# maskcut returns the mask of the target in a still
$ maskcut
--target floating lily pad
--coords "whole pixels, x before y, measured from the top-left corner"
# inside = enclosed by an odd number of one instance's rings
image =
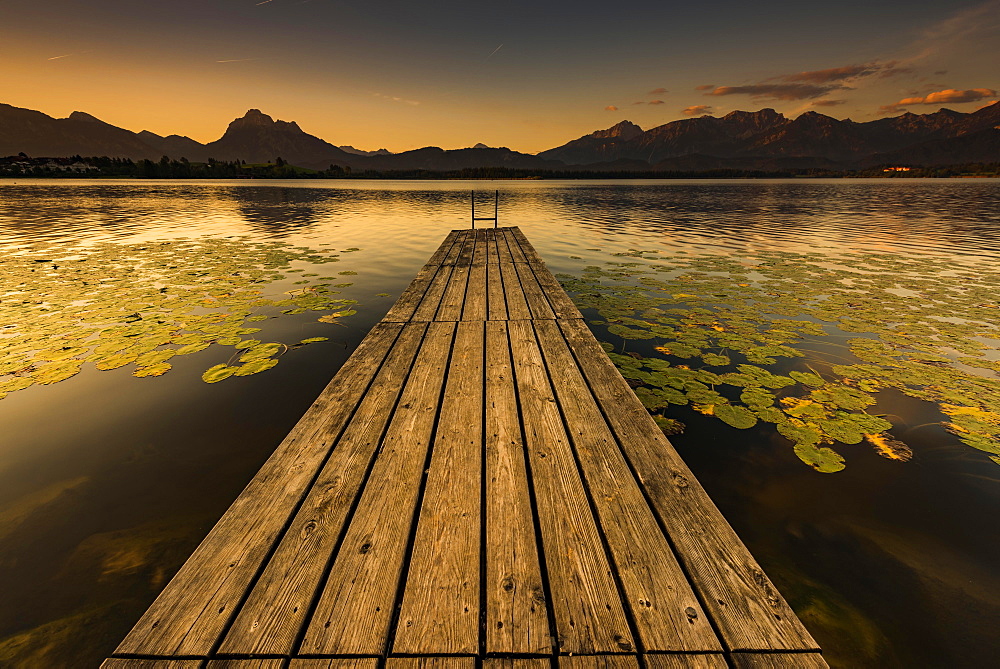
[[[133,376],[141,378],[146,377],[154,377],[163,375],[171,369],[172,365],[166,362],[160,362],[152,365],[137,367],[133,372]]]
[[[258,358],[236,367],[235,376],[247,376],[262,372],[273,367],[278,364],[278,359],[274,358]]]
[[[202,378],[206,383],[215,383],[230,377],[237,371],[236,367],[229,366],[225,364],[219,364],[209,368],[203,373]]]

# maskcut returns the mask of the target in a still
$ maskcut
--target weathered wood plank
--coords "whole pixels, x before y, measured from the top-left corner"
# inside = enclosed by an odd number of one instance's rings
[[[425,322],[434,320],[440,306],[442,299],[449,284],[455,265],[442,265],[433,277],[411,319],[415,322]]]
[[[471,267],[467,264],[457,264],[454,268],[449,282],[445,290],[437,313],[434,320],[443,321],[461,321]]]
[[[549,669],[553,662],[548,658],[487,658],[483,660],[483,667],[486,669]]]
[[[285,660],[281,659],[215,659],[207,661],[204,669],[284,669]]]
[[[289,669],[377,669],[379,658],[346,658],[324,659],[305,659],[297,658],[290,661]]]
[[[544,262],[540,256],[519,227],[510,227],[510,234],[517,243],[527,262],[544,266]]]
[[[669,442],[656,427],[654,422],[583,322],[566,320],[559,323],[577,359],[629,460],[677,550],[679,558],[703,599],[727,647],[732,650],[818,650],[816,643],[774,587]]]
[[[439,265],[427,264],[420,269],[418,273],[387,313],[383,320],[387,322],[406,322],[410,321],[431,285],[436,273],[450,271],[448,267]]]
[[[731,659],[735,669],[830,669],[820,653],[732,653]]]
[[[473,265],[486,264],[488,255],[488,246],[487,229],[479,228],[476,231],[476,243],[471,261]]]
[[[527,301],[533,319],[554,319],[555,315],[546,296],[527,263],[515,263],[514,265]]]
[[[386,660],[386,669],[475,669],[476,659],[472,657],[440,656],[425,656],[423,657],[407,657],[401,658],[391,657]]]
[[[724,656],[720,654],[648,654],[643,657],[647,669],[728,669],[729,666]]]
[[[501,267],[499,264],[489,263],[486,269],[486,275],[488,315],[489,320],[507,320],[508,315],[504,291],[503,278],[501,272]]]
[[[646,651],[722,651],[722,647],[700,605],[628,466],[555,321],[535,321],[534,325],[556,394],[588,488],[638,632]]]
[[[458,324],[417,530],[392,651],[401,654],[477,653],[479,648],[481,512],[483,454],[484,322],[467,321]]]
[[[559,669],[640,669],[636,655],[589,655],[575,656],[560,656],[557,661]]]
[[[459,237],[460,231],[458,230],[451,230],[446,236],[442,243],[428,261],[428,264],[441,264],[447,256],[451,248]]]
[[[526,470],[524,443],[522,439],[506,323],[489,321],[486,325],[486,440],[485,447],[486,471],[485,559],[486,653],[551,653],[552,647],[544,591],[537,550],[535,530]]]
[[[453,265],[457,263],[460,256],[467,243],[469,243],[469,237],[472,230],[457,230],[454,242],[441,262],[442,264]]]
[[[411,415],[407,402],[413,400],[413,388],[424,389],[433,373],[433,362],[450,344],[450,335],[439,328],[428,330],[427,324],[408,324],[353,419],[338,442],[320,475],[230,629],[220,648],[221,654],[291,654],[324,574],[332,551],[342,533],[352,507],[359,494],[387,423],[406,422]],[[380,483],[376,478],[364,488],[363,499],[367,497],[370,489]],[[406,400],[395,407],[401,391]],[[426,329],[428,335],[420,345]]]
[[[506,237],[504,233],[505,228],[499,228],[494,231],[497,248],[497,262],[502,263],[511,263],[513,261]]]
[[[464,307],[461,319],[466,321],[487,320],[488,313],[487,308],[487,264],[473,264],[470,269]]]
[[[502,279],[508,315],[509,320],[523,320],[531,318],[531,313],[515,267],[513,263],[504,263],[499,266]]]
[[[430,323],[424,343],[385,437],[363,494],[326,581],[324,589],[299,650],[300,654],[383,654],[387,644],[387,637],[409,537],[415,518],[416,505],[455,328],[455,323]]]
[[[543,544],[543,558],[546,564],[559,651],[574,654],[601,652],[629,652],[635,647],[617,590],[552,391],[531,321],[516,321],[509,324],[512,356]]]
[[[199,669],[205,661],[198,659],[175,660],[167,659],[136,659],[108,658],[101,664],[100,669]]]
[[[402,328],[399,324],[381,323],[376,325],[285,439],[119,646],[116,654],[168,656],[173,655],[205,656],[210,651],[270,551],[277,541],[289,517],[293,514],[342,429],[361,401]]]
[[[478,240],[478,230],[468,230],[466,233],[465,242],[460,253],[455,261],[456,265],[471,265]]]
[[[487,257],[486,262],[494,264],[501,262],[499,255],[499,250],[497,244],[497,229],[493,228],[486,229],[486,235]]]
[[[517,239],[516,238],[513,233],[514,228],[509,227],[507,228],[502,228],[503,236],[507,242],[512,262],[527,262],[527,259],[524,254]]]
[[[551,306],[556,318],[567,319],[582,318],[582,314],[558,281],[544,265],[528,264]]]

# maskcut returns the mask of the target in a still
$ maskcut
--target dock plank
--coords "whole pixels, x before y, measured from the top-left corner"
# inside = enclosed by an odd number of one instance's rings
[[[430,324],[437,328],[429,329],[427,324],[408,324],[392,357],[387,362],[351,424],[338,442],[320,476],[237,617],[220,648],[221,654],[288,654],[292,652],[334,549],[349,521],[351,531],[359,525],[349,515],[358,497],[369,498],[382,482],[368,476],[369,484],[365,486],[365,478],[377,450],[386,447],[382,435],[387,424],[411,426],[415,413],[408,404],[416,399],[413,393],[427,390],[427,384],[433,385],[433,363],[451,345],[447,324]],[[344,541],[348,551],[355,546]],[[413,437],[418,440],[420,432],[416,430]],[[362,513],[368,509],[359,505]]]
[[[453,243],[445,255],[443,260],[441,260],[441,264],[449,265],[453,265],[457,263],[466,245],[469,241],[471,230],[458,230]]]
[[[427,288],[412,316],[411,320],[425,322],[434,320],[439,308],[446,289],[450,283],[451,275],[455,268],[454,264],[440,266]]]
[[[511,262],[526,262],[528,261],[522,250],[517,238],[513,234],[512,228],[503,228],[502,232],[507,244],[511,258]]]
[[[400,654],[477,653],[479,644],[481,505],[483,460],[484,322],[466,321],[458,324],[441,410],[414,546],[392,651]]]
[[[428,265],[437,265],[442,264],[451,249],[463,231],[459,230],[451,230],[446,236],[440,245],[427,262]]]
[[[635,647],[611,571],[557,407],[531,321],[511,321],[509,327],[512,357],[538,513],[559,652],[575,654],[630,652]]]
[[[204,660],[196,659],[192,660],[164,659],[139,659],[117,658],[108,658],[101,664],[100,669],[200,669]]]
[[[830,669],[820,653],[733,653],[731,657],[734,669]]]
[[[397,412],[383,442],[363,497],[326,582],[326,586],[300,648],[302,654],[382,654],[385,650],[409,537],[415,518],[416,505],[439,402],[455,328],[454,323],[432,323]]]
[[[428,263],[419,270],[416,276],[389,310],[382,321],[389,322],[406,322],[410,321],[431,285],[435,277],[439,272],[448,270],[447,266],[436,265]]]
[[[518,654],[551,653],[552,646],[534,524],[517,401],[506,323],[490,322],[486,324],[486,441],[485,590],[486,652]]]
[[[489,263],[486,268],[486,278],[488,314],[488,319],[494,321],[503,321],[507,320],[508,314],[500,264]]]
[[[495,230],[495,236],[497,248],[497,262],[502,263],[511,263],[513,260],[509,247],[505,233],[505,229],[501,228]]]
[[[474,669],[477,661],[472,657],[440,656],[425,656],[423,657],[391,657],[386,660],[386,669]]]
[[[484,262],[483,264],[474,264],[470,267],[464,306],[461,319],[467,321],[487,321],[488,313],[487,266]]]
[[[722,651],[722,647],[684,573],[633,477],[615,439],[583,378],[564,337],[555,321],[536,321],[534,324],[563,415],[613,559],[644,649],[648,651]]]
[[[531,313],[517,272],[513,263],[500,264],[503,288],[506,299],[506,304],[509,321],[531,319]]]
[[[501,262],[497,242],[498,230],[495,228],[488,228],[486,231],[487,263],[496,264]]]
[[[509,228],[508,233],[513,240],[515,240],[526,261],[527,262],[541,266],[544,266],[544,262],[533,246],[521,230],[517,227]]]
[[[555,315],[545,294],[527,263],[515,263],[514,267],[516,271],[533,319],[554,319]]]
[[[582,318],[582,314],[569,296],[555,277],[544,265],[528,264],[550,305],[557,319],[575,319]]]
[[[818,650],[818,646],[763,572],[714,504],[652,419],[585,325],[580,321],[567,320],[558,322],[630,462],[675,546],[696,590],[700,592],[728,650]]]
[[[476,243],[471,261],[472,265],[480,265],[487,263],[489,241],[487,235],[488,230],[483,228],[476,229]]]
[[[640,669],[636,655],[588,655],[578,656],[558,657],[558,665],[560,669]]]
[[[644,656],[644,661],[647,669],[728,669],[729,665],[723,655],[719,654],[649,654]]]
[[[295,512],[341,431],[364,400],[370,383],[382,367],[383,360],[397,354],[393,345],[404,326],[382,322],[374,327],[322,393],[146,612],[116,650],[116,654],[164,656],[207,656],[280,535],[289,517]]]
[[[550,658],[505,658],[489,657],[483,660],[483,667],[486,669],[549,669],[552,663]]]
[[[335,658],[333,659],[292,659],[289,665],[289,669],[377,669],[379,660],[376,658]]]
[[[445,290],[437,313],[434,320],[443,321],[461,321],[471,268],[468,264],[454,266],[449,282]]]

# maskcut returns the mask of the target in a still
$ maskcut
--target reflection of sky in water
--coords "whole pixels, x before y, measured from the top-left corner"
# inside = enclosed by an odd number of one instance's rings
[[[343,296],[360,300],[360,315],[320,333],[309,315],[273,321],[267,340],[326,334],[336,343],[301,349],[264,374],[207,386],[199,376],[214,361],[212,349],[176,360],[175,369],[161,379],[134,379],[127,370],[88,372],[53,386],[13,393],[0,403],[0,663],[32,661],[41,666],[91,666],[112,649],[391,302],[375,293],[399,294],[449,229],[468,225],[470,188],[481,189],[485,208],[501,187],[500,223],[520,225],[555,272],[573,272],[627,249],[745,254],[764,249],[944,254],[961,267],[963,257],[998,258],[1000,183],[979,181],[792,181],[668,182],[191,182],[0,182],[0,248],[11,249],[39,239],[72,246],[100,241],[132,242],[166,238],[243,235],[298,244],[361,248],[336,267],[360,272]],[[917,457],[905,464],[887,461],[862,444],[847,448],[848,468],[835,475],[819,475],[798,462],[786,444],[696,416],[675,443],[732,523],[813,631],[835,666],[989,666],[998,649],[993,622],[1000,611],[1000,540],[993,528],[1000,503],[1000,469],[943,432],[922,402],[889,392],[881,401]]]

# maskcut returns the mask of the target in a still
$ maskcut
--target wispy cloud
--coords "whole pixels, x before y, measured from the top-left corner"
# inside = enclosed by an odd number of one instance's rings
[[[660,105],[664,104],[664,101],[660,99],[654,99],[656,100],[649,101],[648,104],[651,105]]]
[[[382,94],[377,92],[372,94],[373,96],[378,97],[382,99],[397,103],[404,104],[411,106],[417,106],[422,104],[418,101],[407,99],[401,97]]]
[[[657,88],[648,92],[647,95],[650,96],[662,95],[669,92],[666,88]]]
[[[618,111],[618,107],[614,105],[609,105],[604,108],[605,111]]]
[[[982,88],[974,89],[946,89],[923,96],[905,98],[893,104],[879,107],[879,114],[888,114],[902,111],[906,106],[925,105],[956,104],[975,102],[997,97],[997,90]]]
[[[811,102],[811,106],[816,107],[831,107],[841,105],[846,103],[846,100],[840,99],[827,99],[823,100],[816,100]]]
[[[695,87],[695,91],[696,90],[700,91],[711,90],[715,88],[715,84],[706,84],[704,85],[700,85]]]
[[[804,82],[816,84],[824,84],[841,81],[848,81],[870,76],[877,75],[882,78],[910,72],[912,68],[900,66],[898,61],[874,61],[864,64],[844,66],[820,70],[808,71],[774,77],[770,81],[777,80],[789,82]]]
[[[761,83],[739,86],[718,86],[704,95],[713,96],[747,95],[755,99],[770,99],[786,101],[805,100],[820,97],[832,91],[845,89],[845,86],[838,84],[781,83],[780,83]]]
[[[708,114],[712,114],[713,110],[711,106],[707,105],[692,105],[681,110],[681,113],[687,116],[692,116]]]
[[[83,55],[91,52],[89,51],[82,52],[78,52],[50,57],[45,60],[52,61],[59,60],[75,56]]]
[[[493,50],[487,57],[487,59],[491,57],[497,53],[497,52],[505,45],[501,44]]]
[[[233,63],[253,61],[259,60],[259,58],[253,57],[252,58],[232,59],[217,60],[216,63]]]

